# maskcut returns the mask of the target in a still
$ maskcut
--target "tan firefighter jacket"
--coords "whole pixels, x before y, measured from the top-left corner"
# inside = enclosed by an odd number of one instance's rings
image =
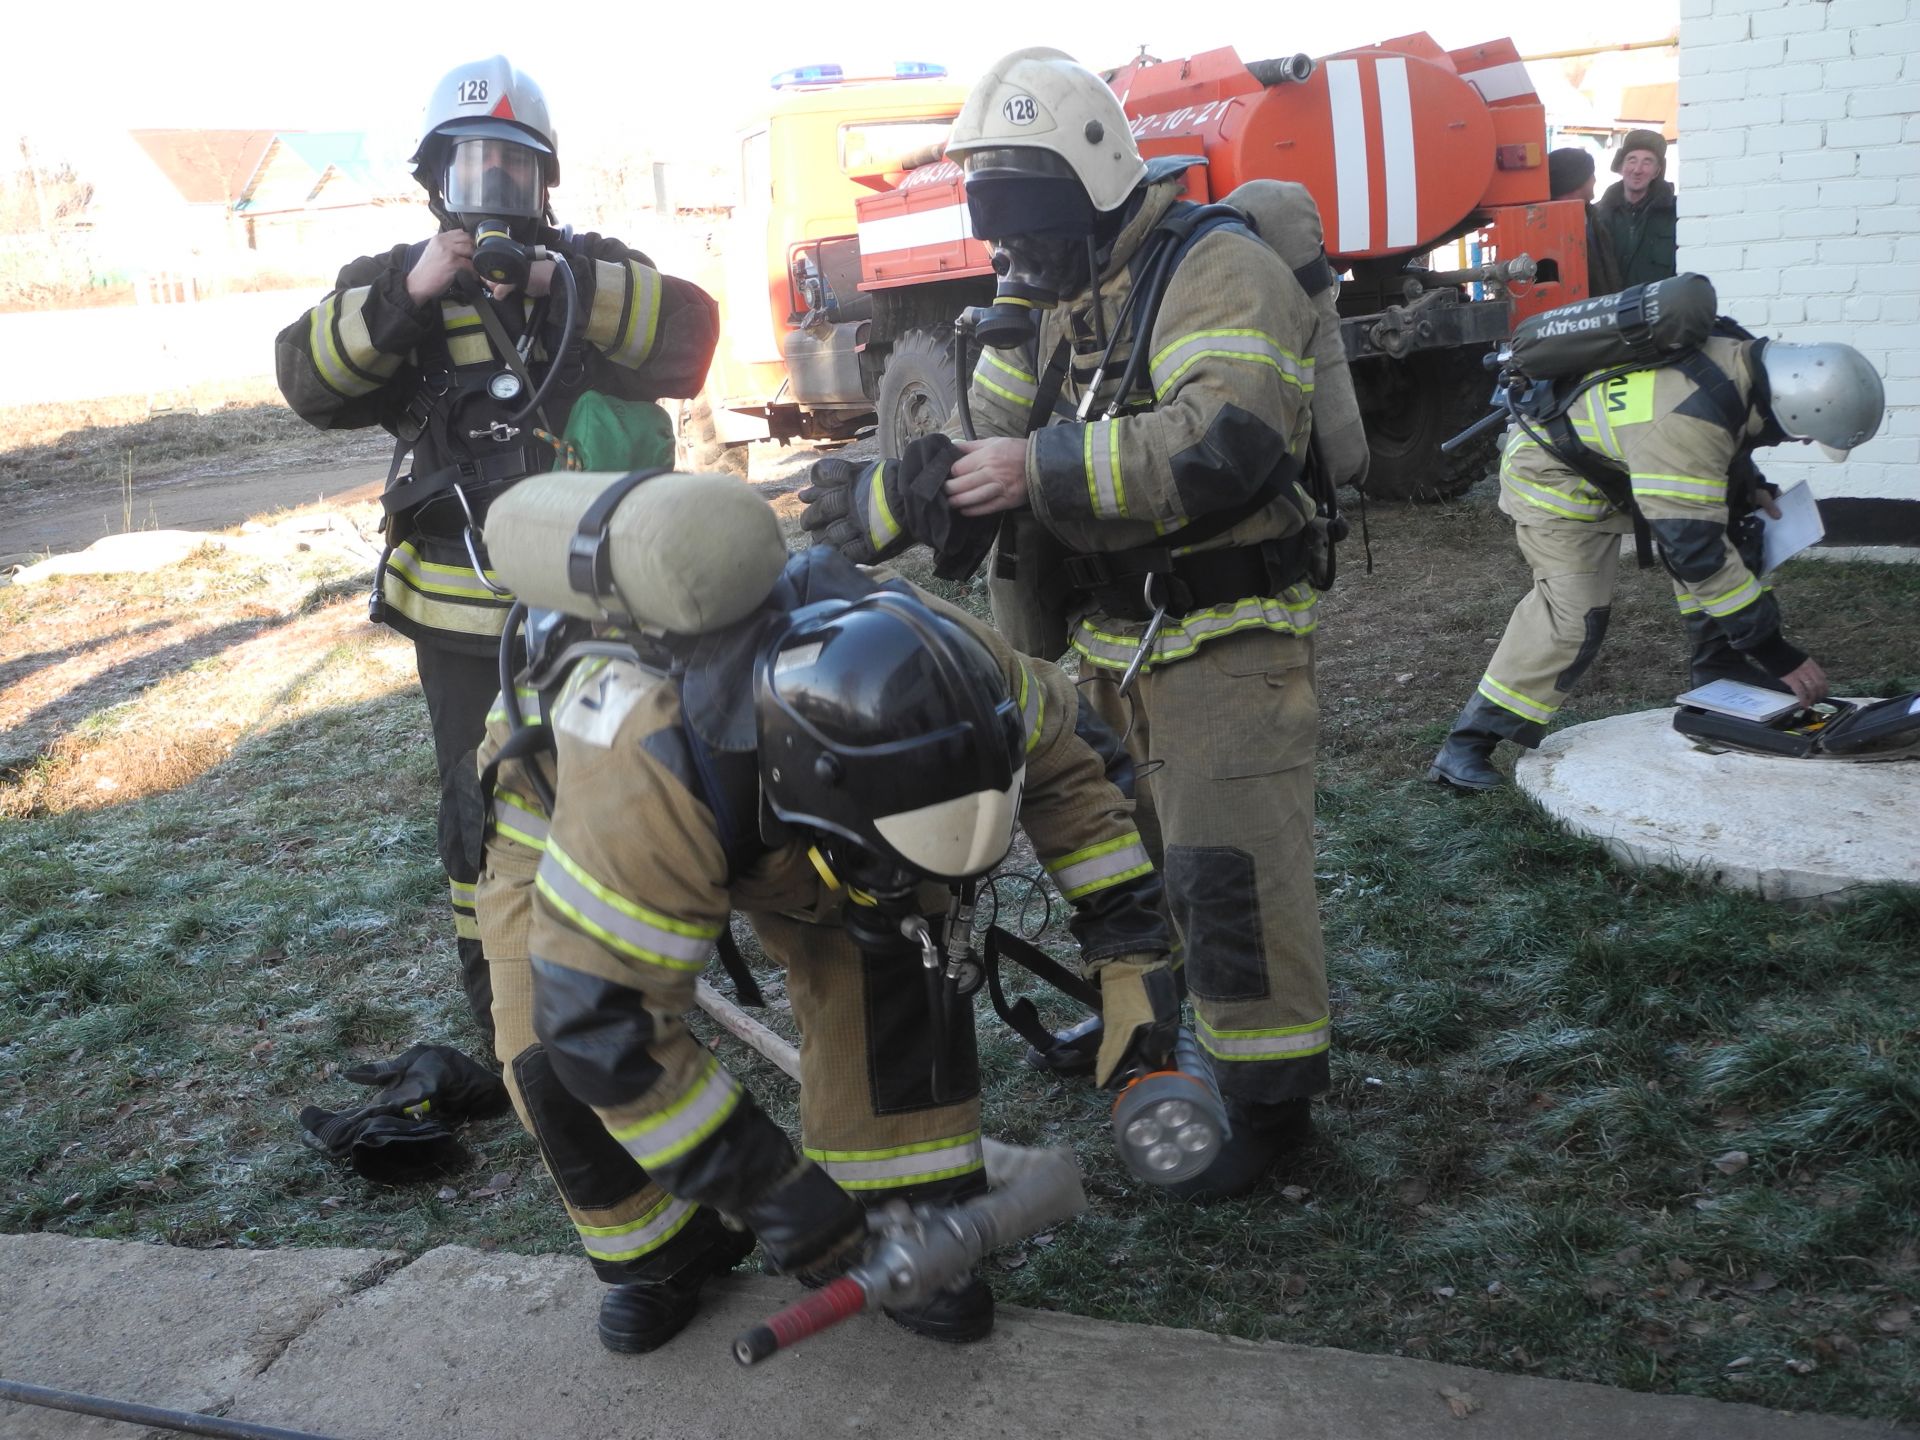
[[[1753,342],[1715,337],[1701,344],[1701,352],[1731,385],[1718,398],[1675,365],[1630,372],[1591,386],[1578,396],[1568,416],[1574,437],[1585,450],[1622,472],[1674,578],[1682,613],[1703,612],[1717,622],[1737,648],[1751,653],[1770,669],[1798,654],[1780,638],[1780,611],[1771,593],[1749,569],[1728,534],[1729,522],[1752,511],[1751,496],[1732,492],[1746,488],[1744,454],[1763,434],[1768,420],[1755,400]],[[1500,507],[1519,524],[1587,523],[1626,534],[1632,522],[1590,481],[1540,446],[1538,425],[1530,432],[1515,425],[1503,444]]]
[[[1099,363],[1090,291],[1042,314],[1037,343],[1030,353],[985,350],[974,371],[969,397],[978,436],[1025,436],[1042,373],[1064,337],[1073,356],[1053,422],[1027,440],[1027,494],[1032,516],[1056,543],[1071,552],[1111,552],[1155,545],[1192,522],[1247,502],[1286,461],[1303,461],[1310,436],[1315,309],[1291,272],[1262,240],[1238,226],[1207,232],[1189,250],[1168,283],[1139,383],[1113,419],[1100,418],[1117,390],[1132,346],[1123,335],[1083,424],[1059,416],[1076,412]],[[1149,663],[1162,664],[1186,657],[1208,640],[1254,627],[1305,635],[1315,627],[1314,591],[1303,579],[1275,587],[1254,579],[1246,590],[1164,623]],[[1128,264],[1178,197],[1177,178],[1151,183],[1141,208],[1117,238],[1099,285],[1106,327],[1112,327],[1137,279]],[[1121,670],[1133,659],[1145,622],[1106,613],[1085,594],[1068,601],[1072,646],[1093,665]],[[1315,509],[1299,484],[1287,483],[1280,496],[1194,551],[1246,549],[1297,534]]]
[[[834,926],[848,900],[824,878],[802,843],[769,850],[757,841],[758,757],[717,754],[718,794],[702,780],[683,728],[679,688],[666,674],[630,660],[598,657],[577,662],[550,708],[559,780],[550,821],[520,760],[499,767],[481,896],[482,932],[491,953],[532,955],[537,1028],[567,1086],[597,1110],[611,1133],[668,1191],[719,1205],[716,1174],[791,1162],[768,1154],[764,1125],[728,1124],[737,1108],[754,1109],[734,1077],[688,1032],[682,1017],[694,1005],[694,986],[732,912],[767,912]],[[918,598],[964,625],[998,658],[1023,717],[1028,757],[1019,818],[1043,864],[1075,912],[1072,923],[1088,975],[1115,959],[1158,960],[1168,949],[1158,881],[1132,817],[1133,803],[1108,775],[1127,761],[1114,736],[1095,722],[1087,740],[1073,682],[1049,663],[1022,658],[988,626],[922,592]],[[886,1160],[889,1185],[934,1180],[954,1159],[915,1148]],[[506,738],[504,707],[496,707],[478,760],[483,772]],[[929,912],[945,908],[946,891],[936,885],[923,898]],[[539,696],[522,691],[522,713],[537,719]],[[734,818],[732,843],[723,834],[720,810]],[[978,1168],[978,1134],[962,1139]],[[568,1035],[588,1038],[569,1054]]]

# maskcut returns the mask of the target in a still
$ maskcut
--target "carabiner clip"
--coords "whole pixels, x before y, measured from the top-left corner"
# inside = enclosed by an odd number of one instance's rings
[[[495,596],[510,597],[512,593],[510,589],[496,584],[487,574],[479,558],[475,537],[476,521],[463,487],[456,483],[450,487],[464,514],[463,539],[472,569],[482,585]]]
[[[917,942],[923,966],[928,971],[938,973],[942,968],[942,960],[939,948],[924,918],[915,913],[902,918],[899,928],[903,936]]]
[[[1119,694],[1124,695],[1130,690],[1150,655],[1165,618],[1167,602],[1154,600],[1153,591],[1156,574],[1150,572],[1145,578],[1143,589],[1143,600],[1152,612],[1135,654],[1119,682]]]

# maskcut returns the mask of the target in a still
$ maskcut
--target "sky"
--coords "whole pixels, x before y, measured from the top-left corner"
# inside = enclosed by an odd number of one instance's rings
[[[734,135],[781,68],[830,61],[849,66],[908,58],[944,64],[959,79],[1023,44],[1053,44],[1098,69],[1118,64],[1145,48],[1163,60],[1231,44],[1245,60],[1305,51],[1315,56],[1425,28],[1449,48],[1511,35],[1523,53],[1664,38],[1676,30],[1680,0],[1634,0],[1511,7],[1382,0],[1339,6],[1252,7],[1229,0],[1210,7],[1144,0],[1068,5],[917,5],[894,0],[850,0],[839,6],[723,0],[676,4],[565,5],[544,16],[538,4],[467,0],[448,5],[287,6],[274,0],[181,0],[162,8],[109,0],[88,6],[84,37],[67,22],[75,11],[53,4],[11,6],[5,34],[14,61],[0,96],[0,141],[12,153],[24,135],[44,158],[85,151],[88,136],[134,128],[366,129],[411,139],[431,85],[458,63],[499,51],[541,83],[566,149],[604,137],[610,148],[670,153]],[[970,28],[955,22],[971,12],[982,20]],[[356,33],[346,16],[365,18]]]

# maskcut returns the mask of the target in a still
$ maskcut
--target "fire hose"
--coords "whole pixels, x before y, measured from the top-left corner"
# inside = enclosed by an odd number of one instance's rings
[[[130,1424],[138,1424],[194,1435],[221,1437],[225,1440],[330,1440],[324,1435],[261,1424],[231,1420],[189,1411],[173,1410],[0,1379],[0,1398]]]

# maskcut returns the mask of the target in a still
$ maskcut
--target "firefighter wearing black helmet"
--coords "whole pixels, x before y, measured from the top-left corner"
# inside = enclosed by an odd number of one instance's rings
[[[986,874],[1007,854],[1016,816],[1074,904],[1073,931],[1089,967],[1121,967],[1171,990],[1157,881],[1132,817],[1125,753],[1054,666],[1021,657],[979,621],[897,581],[884,583],[824,547],[788,559],[772,516],[717,512],[747,493],[719,478],[671,476],[649,483],[725,530],[725,564],[766,553],[751,609],[728,608],[704,634],[664,638],[570,621],[585,638],[570,659],[563,635],[538,646],[524,708],[553,738],[551,757],[523,750],[496,767],[495,828],[479,893],[502,1033],[525,1037],[508,1071],[606,1292],[598,1329],[608,1349],[638,1353],[665,1343],[691,1319],[703,1280],[735,1262],[756,1236],[773,1268],[810,1277],[829,1273],[861,1244],[865,1206],[962,1200],[985,1188],[972,1003],[924,962],[956,885]],[[785,969],[786,993],[803,1034],[799,1150],[684,1024],[697,977],[738,911],[768,958]],[[981,1338],[992,1327],[992,1294],[978,1278],[894,1319],[919,1334],[954,1342]],[[1109,1069],[1162,1060],[1173,1040],[1149,1004],[1114,1029]],[[719,556],[659,590],[711,587]],[[510,746],[506,725],[496,723],[482,760]]]
[[[699,287],[658,272],[647,257],[611,238],[554,228],[547,194],[561,179],[557,135],[540,87],[501,56],[450,70],[432,91],[413,165],[441,227],[433,236],[348,263],[330,294],[280,334],[275,345],[279,384],[291,408],[319,428],[381,426],[397,436],[395,460],[383,498],[389,543],[370,603],[373,616],[413,640],[432,727],[440,783],[439,850],[449,882],[464,987],[477,1021],[488,1028],[489,996],[472,903],[483,839],[472,757],[497,685],[495,651],[510,599],[491,572],[478,528],[494,498],[522,477],[561,464],[558,444],[581,397],[594,391],[641,443],[663,445],[670,464],[671,427],[651,401],[697,394],[717,340],[717,306]],[[560,354],[571,309],[574,339]]]

